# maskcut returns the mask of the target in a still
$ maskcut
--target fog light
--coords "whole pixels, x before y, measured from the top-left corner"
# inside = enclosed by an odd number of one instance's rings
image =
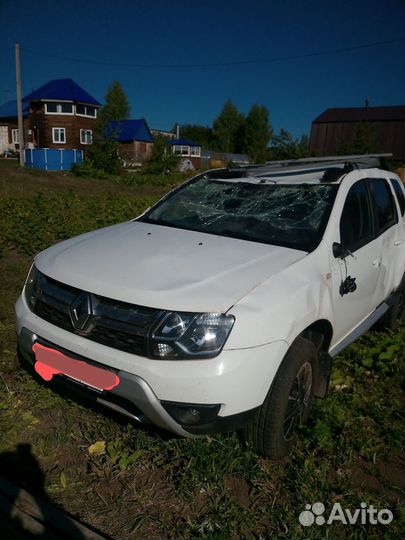
[[[199,423],[200,419],[201,416],[199,411],[198,410],[194,408],[190,408],[185,411],[183,416],[183,420],[184,424],[195,424]]]
[[[187,426],[207,424],[214,421],[217,416],[221,406],[220,404],[210,405],[185,404],[169,402],[162,402],[162,404],[168,413],[172,416],[175,421],[184,426]]]

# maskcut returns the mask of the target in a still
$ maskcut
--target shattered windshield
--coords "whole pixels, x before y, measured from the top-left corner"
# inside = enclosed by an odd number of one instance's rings
[[[140,221],[213,234],[233,237],[263,243],[278,245],[311,252],[320,242],[339,186],[323,184],[280,184],[257,181],[253,182],[242,179],[210,179],[206,177],[200,177],[171,194],[142,217]]]

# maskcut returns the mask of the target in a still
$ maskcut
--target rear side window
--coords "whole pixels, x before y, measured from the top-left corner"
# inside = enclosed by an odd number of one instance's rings
[[[396,223],[397,223],[398,219],[396,208],[392,193],[386,180],[382,179],[371,179],[371,189],[376,211],[376,230],[377,236],[381,234],[386,230]]]
[[[404,193],[399,181],[395,179],[390,180],[396,194],[398,201],[402,217],[405,213],[405,198]]]
[[[373,237],[373,230],[371,212],[368,190],[365,181],[361,180],[352,186],[348,193],[342,213],[340,224],[340,240],[343,246],[352,251],[354,251],[369,242]]]

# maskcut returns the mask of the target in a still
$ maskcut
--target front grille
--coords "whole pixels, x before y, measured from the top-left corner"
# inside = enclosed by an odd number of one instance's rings
[[[147,342],[148,334],[161,315],[161,310],[138,306],[114,300],[91,293],[87,293],[90,299],[91,309],[91,314],[84,318],[84,323],[80,324],[74,319],[75,327],[72,321],[72,307],[84,291],[61,283],[41,274],[39,278],[36,301],[34,308],[34,313],[43,319],[63,329],[95,342],[123,351],[148,357]]]

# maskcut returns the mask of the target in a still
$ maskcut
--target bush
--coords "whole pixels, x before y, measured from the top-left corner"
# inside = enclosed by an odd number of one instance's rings
[[[121,145],[117,141],[99,136],[96,136],[93,143],[90,147],[87,153],[87,159],[92,163],[94,168],[105,172],[106,173],[115,175],[120,173],[123,168],[123,159],[121,155]]]
[[[171,149],[167,144],[167,139],[159,134],[155,139],[150,161],[147,163],[145,168],[147,173],[152,174],[167,174],[178,169],[178,166],[180,162],[180,156],[172,154]]]
[[[75,175],[83,177],[106,178],[110,175],[117,175],[121,173],[123,169],[123,159],[121,155],[121,146],[118,142],[97,135],[93,143],[87,151],[86,159],[81,163],[73,166],[72,171]]]
[[[101,179],[109,177],[108,174],[103,170],[96,168],[93,162],[88,160],[84,160],[84,161],[78,164],[74,164],[72,168],[72,173],[80,177],[89,177]]]

